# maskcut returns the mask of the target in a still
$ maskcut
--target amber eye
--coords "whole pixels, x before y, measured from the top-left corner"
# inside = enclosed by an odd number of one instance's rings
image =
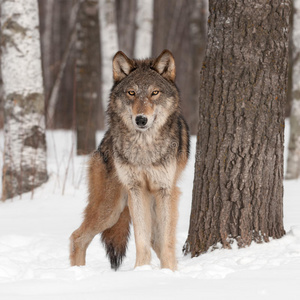
[[[152,96],[157,95],[160,93],[158,92],[160,91],[156,90],[152,92]]]
[[[133,91],[128,91],[128,93],[130,96],[134,96],[135,94],[135,92]]]

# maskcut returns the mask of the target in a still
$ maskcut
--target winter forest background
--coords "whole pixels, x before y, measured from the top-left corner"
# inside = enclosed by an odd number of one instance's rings
[[[0,210],[0,299],[81,299],[83,295],[88,299],[154,299],[181,299],[188,296],[212,299],[254,299],[299,299],[300,257],[300,103],[300,1],[177,0],[0,0],[1,41],[0,96],[0,143],[2,179]],[[132,272],[135,258],[134,241],[130,241],[126,260],[119,273],[111,271],[103,248],[99,247],[99,240],[92,242],[88,255],[87,266],[70,268],[68,257],[68,237],[81,221],[81,215],[86,203],[86,170],[87,154],[93,151],[102,138],[105,127],[105,112],[112,83],[112,58],[119,49],[129,57],[141,58],[158,56],[164,48],[173,52],[176,63],[176,83],[180,91],[182,111],[191,131],[191,158],[180,184],[182,193],[177,238],[178,273],[159,269],[159,261],[153,256],[153,264]],[[245,119],[246,128],[251,125],[254,146],[247,148],[248,131],[240,134],[237,146],[228,141],[230,151],[221,152],[223,139],[212,139],[225,129],[234,132],[240,122],[214,123],[222,114],[222,104],[219,111],[215,99],[230,92],[230,83],[236,84],[236,94],[232,96],[234,115]],[[224,201],[223,208],[217,200],[228,191],[238,191],[230,194],[232,201]],[[247,70],[256,75],[249,89],[243,85],[247,80]],[[234,56],[237,49],[245,50],[250,55]],[[250,98],[246,101],[238,93],[240,88]],[[283,174],[283,131],[285,131],[284,154],[285,169]],[[207,130],[207,124],[214,128],[219,125],[220,131]],[[237,23],[231,22],[231,15],[241,19]],[[208,177],[217,170],[216,181]],[[254,111],[258,117],[252,121],[250,112]],[[211,161],[219,161],[219,168],[215,168]],[[257,90],[262,94],[256,104]],[[226,113],[233,108],[228,101]],[[213,144],[220,152],[210,151]],[[284,213],[284,229],[282,222],[282,205]],[[204,140],[208,132],[212,138]],[[212,101],[208,106],[203,99]],[[201,211],[198,200],[205,209]],[[182,255],[183,244],[186,256]]]
[[[104,129],[104,110],[108,99],[103,99],[103,91],[109,89],[111,84],[111,60],[115,52],[121,50],[129,57],[135,57],[142,58],[156,56],[164,49],[169,49],[174,54],[177,64],[177,83],[181,92],[183,101],[183,111],[188,120],[193,133],[196,133],[197,121],[197,105],[198,77],[205,48],[207,8],[207,1],[192,0],[188,1],[144,1],[132,0],[100,1],[100,11],[98,5],[98,1],[85,1],[80,5],[80,1],[66,0],[39,0],[40,35],[45,99],[48,127],[69,129],[74,127],[74,98],[78,92],[75,82],[76,64],[81,58],[80,38],[90,39],[88,52],[100,79],[97,85],[97,112],[95,116],[97,120],[97,129]],[[80,31],[88,28],[87,36],[82,37]],[[1,126],[3,126],[3,114],[1,113]],[[109,71],[103,69],[108,67]]]

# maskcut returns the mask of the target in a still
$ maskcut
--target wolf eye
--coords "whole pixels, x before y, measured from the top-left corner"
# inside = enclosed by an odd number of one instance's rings
[[[128,93],[130,96],[134,96],[135,94],[135,92],[133,91],[128,91]]]
[[[154,95],[158,95],[160,93],[158,92],[160,91],[156,90],[152,92],[152,97]]]

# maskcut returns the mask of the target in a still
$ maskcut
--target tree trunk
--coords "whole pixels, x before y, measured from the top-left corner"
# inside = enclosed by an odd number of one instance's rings
[[[67,42],[65,46],[64,52],[60,60],[58,69],[55,80],[49,87],[49,83],[47,86],[47,90],[50,90],[47,103],[47,113],[46,115],[47,119],[46,121],[48,128],[53,128],[54,121],[54,117],[57,106],[59,100],[59,96],[60,88],[62,84],[64,74],[74,45],[77,37],[76,32],[76,25],[79,3],[75,2],[73,6],[70,14],[71,16],[69,24],[71,31],[68,36],[64,37]],[[48,33],[43,39],[44,49],[45,50],[44,55],[44,62],[47,56],[46,53],[50,51],[51,53],[51,45],[51,35],[49,42],[45,39],[50,37]],[[44,66],[44,74],[48,74],[49,77],[49,73],[50,66],[48,66],[47,70]],[[47,28],[46,33],[50,30],[46,27],[50,25],[46,23],[44,28]]]
[[[168,48],[173,54],[176,61],[176,83],[180,91],[182,101],[181,105],[183,114],[186,119],[189,126],[191,134],[197,134],[198,114],[199,81],[201,68],[205,50],[207,14],[207,0],[154,0],[153,47],[153,56],[159,55],[163,49]]]
[[[190,130],[192,134],[197,134],[198,120],[199,122],[198,113],[198,103],[199,83],[201,66],[204,58],[206,43],[207,21],[207,4],[208,4],[206,0],[190,0],[190,6],[189,4],[190,14],[190,26],[189,26],[191,45],[191,63],[192,63],[190,83],[190,94],[188,97],[189,103],[188,107],[189,123]]]
[[[46,116],[48,126],[55,129],[60,128],[70,129],[73,124],[73,113],[72,115],[74,101],[75,63],[75,49],[70,42],[73,36],[76,14],[77,0],[70,1],[38,0],[40,17],[40,29],[42,49],[43,70],[45,94]]]
[[[136,26],[136,34],[135,41],[134,58],[144,58],[151,57],[152,53],[152,49],[153,17],[153,0],[137,0]]]
[[[54,0],[48,0],[46,1],[42,0],[38,0],[39,7],[40,25],[41,47],[42,61],[43,73],[44,85],[45,97],[46,103],[49,96],[47,91],[50,91],[53,84],[53,73],[51,69],[52,63],[52,53],[53,47],[52,49],[53,33],[52,26],[54,19],[53,20],[54,14]]]
[[[3,200],[32,190],[43,183],[47,180],[46,159],[46,149],[45,128],[43,84],[41,64],[40,44],[38,10],[37,0],[26,0],[14,1],[2,0],[2,6],[1,25],[2,29],[1,42],[1,49],[2,55],[1,59],[4,93],[4,106],[5,122],[4,131],[5,141],[3,175],[2,181],[3,187],[3,192],[2,196]]]
[[[289,41],[289,56],[288,61],[289,59],[288,77],[288,81],[287,98],[285,112],[285,116],[286,118],[290,117],[291,112],[292,98],[292,93],[293,79],[292,75],[293,67],[293,14],[294,16],[293,9],[294,3],[295,2],[291,1],[291,5],[290,22]]]
[[[293,54],[292,77],[294,79],[292,82],[292,107],[290,115],[290,136],[288,150],[288,157],[287,164],[286,179],[296,179],[300,177],[300,79],[300,14],[300,1],[294,1],[293,30],[292,40],[293,48]]]
[[[283,164],[284,114],[287,84],[289,19],[290,1],[246,1],[230,0],[226,1],[210,0],[209,5],[210,12],[206,56],[203,64],[200,84],[199,115],[200,119],[198,133],[192,208],[188,238],[184,247],[184,252],[196,256],[207,251],[211,247],[221,242],[224,248],[229,248],[232,241],[236,240],[239,247],[250,245],[252,241],[258,242],[269,241],[269,237],[278,238],[284,236],[283,217]]]
[[[135,36],[136,30],[136,24],[135,22],[136,18],[136,14],[137,0],[116,0],[117,25],[118,33],[118,38],[119,50],[123,51],[129,57],[133,57],[134,55]]]
[[[117,33],[116,16],[115,11],[116,9],[115,0],[99,0],[100,32],[101,42],[102,82],[102,104],[104,111],[106,111],[109,99],[109,95],[113,84],[112,65],[112,61],[113,57],[118,50],[118,40]]]
[[[100,87],[99,83],[100,79],[100,45],[98,5],[98,1],[94,0],[85,0],[80,2],[77,26],[77,52],[76,75],[76,113],[77,135],[77,154],[87,154],[94,150],[96,146],[95,136],[96,130],[96,119],[97,105],[100,101]]]

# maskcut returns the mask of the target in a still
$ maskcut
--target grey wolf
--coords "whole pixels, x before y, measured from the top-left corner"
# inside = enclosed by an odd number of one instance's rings
[[[109,122],[109,126],[99,147],[92,155],[89,162],[88,177],[88,186],[89,190],[88,203],[85,210],[83,224],[70,236],[70,261],[72,266],[85,265],[86,249],[96,234],[101,233],[101,238],[113,269],[118,269],[126,253],[131,221],[133,225],[136,247],[136,267],[151,264],[151,246],[160,260],[162,268],[177,269],[177,263],[175,254],[176,234],[176,227],[178,216],[178,200],[180,192],[176,185],[179,177],[186,165],[189,153],[189,134],[188,127],[181,113],[179,93],[175,83],[175,63],[174,58],[170,51],[165,50],[155,59],[140,60],[130,59],[121,51],[117,52],[113,59],[113,72],[114,84],[111,91],[110,100],[107,112]]]

